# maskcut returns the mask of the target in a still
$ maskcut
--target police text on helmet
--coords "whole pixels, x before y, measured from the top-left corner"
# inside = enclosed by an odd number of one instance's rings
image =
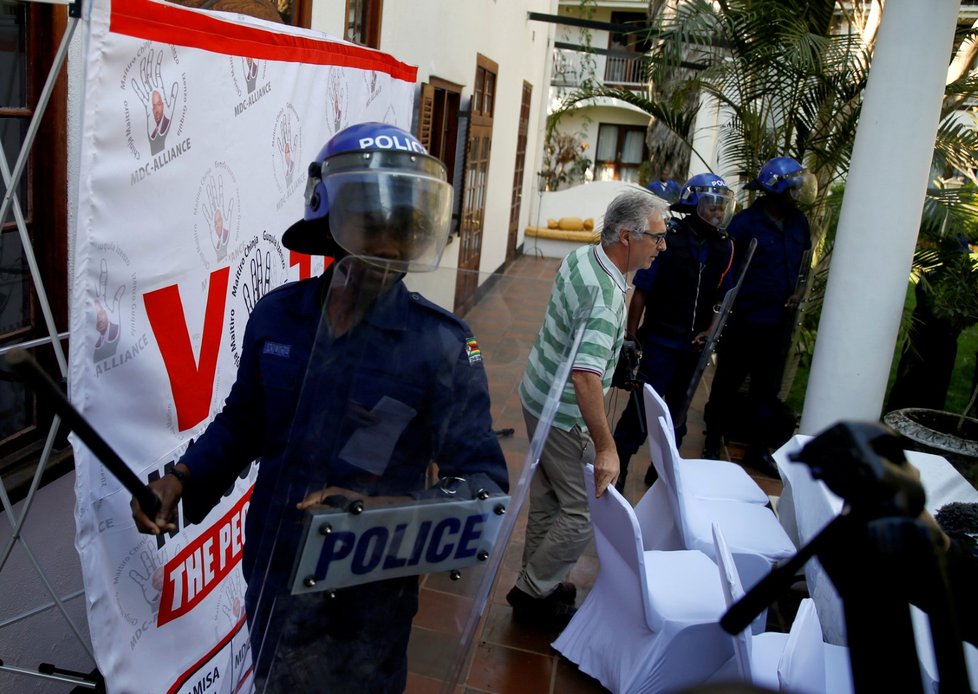
[[[360,149],[392,149],[417,152],[422,153],[426,153],[424,147],[416,140],[386,135],[379,135],[375,137],[360,138],[359,143]]]

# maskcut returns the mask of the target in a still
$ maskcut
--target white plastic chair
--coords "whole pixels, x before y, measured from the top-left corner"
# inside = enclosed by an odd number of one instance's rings
[[[720,630],[718,620],[725,608],[714,562],[699,551],[643,551],[641,533],[631,506],[611,485],[599,499],[594,497],[593,468],[589,465],[584,472],[600,569],[593,588],[559,638],[552,643],[554,648],[614,693],[665,692],[688,687],[707,680],[730,660],[734,652],[729,637]]]
[[[778,666],[778,678],[782,690],[803,694],[851,694],[853,687],[849,651],[846,647],[823,643],[822,632],[814,601],[805,598],[801,603],[791,628],[785,648]]]
[[[779,689],[778,666],[788,638],[787,634],[772,632],[752,634],[748,628],[732,637],[737,670],[740,680],[773,690]],[[725,601],[728,608],[741,599],[745,593],[732,556],[720,529],[714,523],[713,534],[716,550],[716,560]]]
[[[804,599],[788,634],[768,632],[752,635],[746,630],[734,636],[734,650],[740,676],[743,680],[769,689],[796,692],[800,694],[847,694],[853,690],[848,648],[823,643],[815,605],[811,599]],[[745,594],[722,531],[714,523],[713,531],[718,567],[725,599],[729,608]]]
[[[668,464],[670,459],[676,464],[675,474],[683,476],[684,485],[690,494],[699,498],[723,500],[733,500],[764,505],[768,505],[771,500],[740,465],[726,461],[696,458],[682,458],[676,444],[674,427],[668,407],[651,385],[646,384],[643,389],[650,455],[657,470],[662,477],[661,465]],[[659,416],[665,419],[667,426],[665,434],[654,424]],[[667,454],[670,447],[673,455],[668,459]]]
[[[910,605],[911,619],[914,630],[916,648],[921,668],[921,673],[925,692],[938,693],[940,683],[934,651],[929,619],[927,614],[915,606]],[[962,642],[971,692],[978,692],[978,649],[970,643]]]
[[[715,549],[712,534],[712,524],[717,522],[726,537],[745,588],[749,589],[768,572],[773,565],[793,555],[795,548],[771,510],[758,504],[697,498],[686,492],[683,476],[674,473],[677,467],[675,460],[667,460],[672,454],[668,448],[663,453],[666,460],[660,473],[663,478],[655,483],[663,482],[668,502],[667,509],[672,511],[675,523],[683,548],[700,550],[715,561]],[[652,523],[652,516],[660,516],[665,512],[657,498],[661,498],[663,492],[659,492],[647,505],[644,498],[635,508],[643,528]],[[762,614],[755,623],[755,631],[762,631],[764,622]],[[660,416],[655,424],[664,432],[668,425]],[[646,549],[658,549],[646,545]]]

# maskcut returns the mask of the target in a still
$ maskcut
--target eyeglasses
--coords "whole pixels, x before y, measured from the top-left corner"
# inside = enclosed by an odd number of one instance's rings
[[[667,232],[657,233],[653,233],[646,231],[641,231],[642,235],[650,237],[657,245],[661,245],[661,244],[666,242]]]

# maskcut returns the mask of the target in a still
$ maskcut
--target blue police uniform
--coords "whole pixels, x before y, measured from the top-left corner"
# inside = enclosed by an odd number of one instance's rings
[[[667,179],[666,181],[656,180],[647,185],[647,189],[666,201],[672,202],[679,199],[681,192],[681,188],[677,182],[672,179]]]
[[[751,239],[757,238],[757,246],[736,300],[736,310],[731,319],[768,326],[785,322],[784,304],[796,289],[802,257],[805,251],[811,248],[810,228],[806,216],[797,209],[786,210],[783,218],[777,223],[766,211],[765,197],[761,197],[749,207],[734,216],[727,229],[736,246],[739,258],[743,258]]]
[[[648,269],[638,271],[632,281],[636,289],[645,293],[645,310],[636,336],[644,351],[639,369],[640,380],[651,385],[665,399],[675,422],[699,356],[693,344],[694,336],[709,329],[714,314],[713,308],[729,286],[729,273],[733,260],[733,245],[725,233],[714,231],[701,235],[694,234],[690,219],[686,217],[670,227],[666,247]],[[643,429],[644,407],[640,399],[631,398],[616,426],[614,434],[620,461],[635,454],[645,440]],[[683,424],[675,434],[680,442],[686,430]]]
[[[791,329],[791,313],[784,305],[796,290],[803,255],[811,246],[809,223],[804,214],[796,208],[784,208],[782,218],[777,221],[768,213],[769,196],[762,196],[746,209],[735,215],[728,227],[739,258],[743,258],[751,239],[757,238],[757,246],[740,288],[719,348],[718,363],[712,386],[711,396],[704,414],[710,435],[721,435],[729,433],[737,391],[749,375],[752,430],[747,435],[749,447],[758,451],[762,449],[766,431],[778,410],[778,396],[787,340]]]
[[[332,601],[320,593],[280,602],[292,609],[282,615],[255,614],[261,588],[278,590],[285,584],[300,540],[301,514],[295,507],[306,492],[336,485],[368,496],[441,495],[441,491],[423,489],[428,462],[437,461],[441,476],[465,478],[471,488],[500,492],[509,488],[503,452],[491,427],[488,386],[478,346],[464,322],[397,283],[383,294],[354,328],[336,339],[319,319],[333,269],[321,277],[282,286],[258,302],[247,324],[237,378],[221,412],[181,460],[190,468],[193,482],[183,495],[187,516],[202,516],[252,460],[261,460],[247,518],[243,570],[249,584],[246,599],[254,645],[268,639],[290,641],[296,647],[278,649],[287,662],[275,672],[292,671],[295,680],[276,680],[283,690],[314,682],[321,689],[331,677],[359,683],[364,690],[399,691],[406,676],[406,645],[417,604],[417,578],[395,579],[340,590]],[[267,535],[281,522],[273,553]],[[310,633],[325,639],[310,648]],[[271,601],[262,599],[261,612]]]

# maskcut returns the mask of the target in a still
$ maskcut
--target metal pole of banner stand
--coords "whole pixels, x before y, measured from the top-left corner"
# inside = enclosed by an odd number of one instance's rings
[[[0,207],[0,227],[6,219],[8,211],[12,208],[26,259],[30,269],[49,334],[53,337],[58,334],[28,233],[17,195],[20,179],[26,168],[26,163],[59,74],[67,56],[67,51],[81,14],[81,0],[76,0],[70,5],[68,24],[43,88],[13,169],[9,170],[6,155],[0,145],[0,171],[7,189]],[[67,374],[67,365],[63,350],[59,342],[54,340],[52,344],[62,377]]]
[[[17,347],[28,348],[51,344],[62,377],[67,376],[67,363],[61,342],[68,334],[58,332],[18,197],[17,191],[36,137],[59,75],[65,63],[68,50],[82,12],[82,0],[22,0],[28,2],[67,5],[69,16],[65,31],[35,108],[12,171],[0,142],[0,175],[6,188],[0,207],[0,226],[7,218],[8,213],[12,211],[37,298],[49,336],[5,347],[0,353],[4,354]],[[18,518],[0,477],[0,503],[13,529],[10,539],[0,555],[0,570],[2,570],[15,544],[19,541],[51,599],[88,656],[95,662],[92,648],[64,607],[65,601],[77,595],[60,598],[25,539],[20,534],[40,484],[41,478],[50,458],[61,420],[56,414],[53,419],[27,495]],[[95,689],[100,685],[86,674],[66,671],[49,664],[42,664],[35,669],[22,668],[7,663],[0,659],[0,670],[38,678],[72,684],[80,688]]]

